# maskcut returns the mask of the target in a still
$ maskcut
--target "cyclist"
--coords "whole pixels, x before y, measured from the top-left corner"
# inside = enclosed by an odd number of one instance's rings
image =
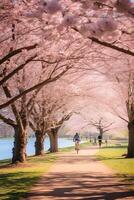
[[[80,137],[78,133],[76,133],[73,138],[73,142],[75,142],[75,149],[77,153],[78,154],[80,147],[79,143],[80,141]]]

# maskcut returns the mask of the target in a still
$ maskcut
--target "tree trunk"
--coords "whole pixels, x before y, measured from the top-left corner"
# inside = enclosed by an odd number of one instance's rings
[[[131,121],[128,125],[128,129],[129,133],[127,134],[129,134],[128,147],[127,158],[134,158],[134,120],[132,123]]]
[[[35,145],[35,154],[36,156],[41,155],[45,154],[44,153],[44,135],[45,137],[44,133],[40,132],[42,131],[37,130],[35,133],[36,138]]]
[[[26,129],[22,130],[22,128],[17,125],[14,128],[15,132],[14,137],[14,146],[12,150],[13,152],[12,163],[23,162],[25,162],[26,158],[26,151],[27,137],[27,133]]]
[[[49,133],[50,141],[50,152],[58,152],[58,133],[53,131],[51,131],[50,135]]]

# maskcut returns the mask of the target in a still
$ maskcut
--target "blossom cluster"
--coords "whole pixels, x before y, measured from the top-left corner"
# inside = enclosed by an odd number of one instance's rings
[[[117,0],[115,4],[115,6],[117,9],[117,11],[122,12],[128,12],[129,14],[129,12],[133,14],[134,14],[134,1],[132,0]]]
[[[75,15],[69,12],[69,7],[66,13],[66,11],[62,1],[58,0],[40,0],[40,3],[38,8],[38,12],[40,15],[43,11],[44,12],[51,15],[55,14],[59,12],[62,14],[62,21],[60,25],[66,26],[71,26],[76,25],[78,16]],[[81,23],[80,28],[81,33],[88,36],[91,35],[99,37],[109,32],[110,33],[116,31],[118,26],[117,27],[117,23],[114,18],[114,17],[108,15],[104,17],[102,17],[97,21],[89,23]],[[119,12],[132,12],[133,14],[133,6],[134,4],[132,0],[110,0],[112,1],[104,0],[79,0],[81,1],[76,0],[72,0],[72,2],[76,2],[82,4],[80,5],[85,7],[84,8],[92,10],[98,8],[102,8],[100,7],[104,5],[107,6],[108,2],[113,3],[110,5],[113,5],[113,9],[115,9]]]
[[[88,36],[93,36],[100,37],[104,35],[102,34],[109,33],[116,31],[117,27],[117,23],[116,22],[113,18],[109,17],[105,17],[100,19],[96,22],[94,23],[87,23],[82,25],[80,29],[80,31],[83,35]]]
[[[102,37],[106,34],[110,34],[112,33],[114,34],[118,27],[117,21],[115,15],[115,10],[117,14],[118,13],[121,13],[134,14],[134,1],[132,0],[31,0],[26,2],[28,2],[25,8],[20,6],[22,8],[19,8],[20,0],[12,0],[13,3],[15,8],[14,11],[15,18],[17,18],[17,15],[19,11],[20,13],[21,18],[22,16],[30,18],[38,18],[38,19],[43,21],[45,19],[46,21],[53,22],[57,27],[59,31],[60,31],[70,26],[77,27],[82,34],[86,36],[89,36]],[[102,12],[97,17],[97,13],[99,9]],[[94,12],[94,17],[89,15]],[[105,14],[102,14],[102,13],[104,9]],[[103,10],[100,9],[102,8]]]

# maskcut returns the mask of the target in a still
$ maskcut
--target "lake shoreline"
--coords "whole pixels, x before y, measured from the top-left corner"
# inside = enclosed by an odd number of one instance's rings
[[[0,161],[3,160],[7,159],[11,159],[12,157],[12,151],[14,139],[14,137],[9,137],[5,138],[0,138]],[[66,137],[62,138],[64,137],[59,137],[58,140],[58,147],[60,148],[64,148],[74,146],[74,144],[73,139],[67,137],[66,139]],[[26,151],[28,156],[33,156],[35,153],[35,137],[32,137],[28,138],[27,148]],[[44,151],[47,152],[50,147],[50,142],[48,137],[45,138],[44,147]],[[85,140],[81,141],[81,143],[85,142],[83,141]]]

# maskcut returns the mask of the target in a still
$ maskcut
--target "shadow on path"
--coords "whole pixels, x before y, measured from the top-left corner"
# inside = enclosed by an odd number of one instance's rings
[[[33,199],[43,199],[43,196],[46,200],[48,196],[51,199],[66,199],[70,200],[77,199],[106,199],[112,200],[127,197],[132,197],[133,200],[134,198],[134,191],[128,191],[127,192],[126,187],[130,185],[130,183],[123,183],[119,181],[117,181],[117,177],[113,176],[108,176],[100,175],[95,173],[95,174],[90,175],[86,173],[81,173],[77,174],[71,173],[51,173],[51,175],[45,177],[45,179],[43,179],[35,186],[39,189],[35,191],[33,191],[28,195]],[[50,188],[50,190],[47,189]]]
[[[129,199],[134,200],[134,191],[128,191],[127,186],[131,186],[132,182],[124,182],[116,177],[111,171],[100,162],[93,159],[93,154],[96,152],[93,152],[88,155],[89,150],[86,150],[86,152],[82,151],[81,155],[77,156],[73,153],[63,155],[59,155],[59,159],[49,173],[49,174],[44,176],[35,186],[28,194],[27,200],[50,200],[48,199],[55,200],[86,200],[90,199],[95,200],[101,199],[99,200]]]

